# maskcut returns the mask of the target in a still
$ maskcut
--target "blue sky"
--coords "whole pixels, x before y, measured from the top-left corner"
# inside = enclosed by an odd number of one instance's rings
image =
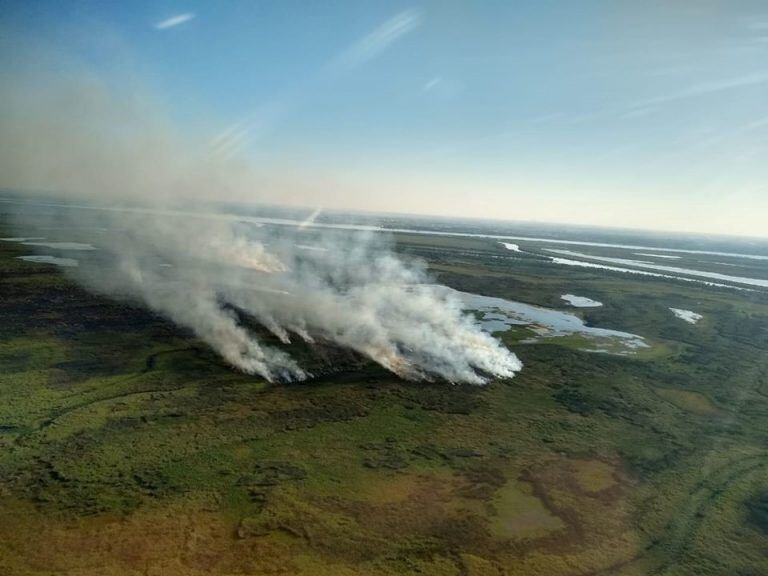
[[[207,141],[217,154],[245,154],[255,162],[300,175],[285,193],[285,201],[303,205],[757,235],[768,235],[764,214],[768,214],[768,5],[762,2],[456,2],[446,0],[435,2],[24,2],[3,4],[3,22],[20,37],[40,40],[91,67],[138,78],[189,136]],[[323,183],[303,189],[298,179]],[[278,182],[270,198],[281,199]]]

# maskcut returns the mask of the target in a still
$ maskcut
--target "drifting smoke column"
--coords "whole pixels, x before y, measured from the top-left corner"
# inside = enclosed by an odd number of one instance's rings
[[[489,377],[509,378],[522,367],[517,358],[463,313],[459,302],[449,289],[433,285],[418,264],[397,258],[379,237],[363,233],[318,232],[311,225],[317,211],[301,226],[290,228],[247,224],[247,218],[234,218],[193,208],[224,198],[258,200],[253,193],[263,187],[259,174],[246,160],[213,156],[178,136],[148,99],[122,87],[116,90],[92,77],[25,78],[4,72],[0,92],[0,186],[17,190],[46,190],[63,193],[67,199],[84,198],[103,208],[69,211],[77,226],[101,227],[108,231],[98,243],[102,257],[71,272],[92,291],[140,302],[178,324],[191,329],[234,367],[270,380],[302,380],[310,375],[284,351],[261,344],[243,320],[247,317],[263,325],[285,344],[296,338],[327,341],[357,351],[404,378],[416,380],[439,378],[454,382],[484,383]]]
[[[368,233],[329,231],[318,233],[296,228],[255,227],[237,219],[211,215],[136,213],[110,210],[89,212],[78,217],[80,225],[87,216],[89,224],[113,231],[102,240],[102,250],[109,253],[95,264],[85,264],[71,272],[90,289],[113,296],[137,300],[195,333],[237,369],[273,380],[301,380],[310,375],[284,352],[261,344],[239,321],[243,314],[257,321],[286,344],[296,337],[308,342],[322,340],[357,351],[407,380],[442,380],[482,384],[490,377],[509,378],[522,367],[517,358],[463,313],[459,301],[448,288],[432,284],[416,262],[407,263],[395,256],[380,238]]]

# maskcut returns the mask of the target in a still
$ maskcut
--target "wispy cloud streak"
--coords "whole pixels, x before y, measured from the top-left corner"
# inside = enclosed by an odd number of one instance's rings
[[[428,92],[432,90],[438,86],[442,81],[441,77],[435,76],[423,84],[422,89],[424,92]]]
[[[422,14],[420,10],[413,8],[401,12],[377,27],[344,51],[334,62],[334,67],[347,70],[355,68],[371,60],[379,55],[401,38],[416,29],[422,23]]]
[[[414,30],[422,23],[422,12],[412,7],[397,14],[371,31],[334,58],[330,62],[322,71],[321,78],[333,77],[337,74],[348,72],[375,58],[404,36]],[[210,150],[212,155],[225,158],[241,152],[260,134],[267,132],[276,124],[294,98],[284,97],[262,106],[251,114],[231,124],[211,139]],[[432,79],[424,89],[429,91],[442,81],[438,77]]]
[[[154,24],[154,28],[158,30],[164,30],[172,28],[187,22],[195,18],[195,13],[182,13],[170,17]]]
[[[276,124],[282,115],[287,104],[290,100],[286,98],[282,101],[275,101],[261,106],[251,114],[231,124],[212,138],[209,143],[211,155],[226,158],[241,152],[255,139],[267,132]]]
[[[712,82],[695,85],[687,89],[678,92],[643,100],[636,102],[631,106],[635,109],[646,108],[721,92],[738,88],[762,85],[768,83],[768,73],[764,72],[759,72],[739,77],[726,79]]]

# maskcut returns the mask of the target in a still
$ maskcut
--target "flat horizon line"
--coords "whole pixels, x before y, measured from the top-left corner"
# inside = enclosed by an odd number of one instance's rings
[[[206,204],[210,206],[227,207],[225,206],[254,207],[259,206],[276,209],[305,210],[312,212],[320,208],[323,213],[342,215],[381,216],[414,219],[420,218],[447,221],[459,221],[491,224],[551,227],[566,227],[575,229],[646,235],[665,235],[678,238],[749,242],[756,242],[768,245],[768,234],[762,236],[728,233],[685,231],[585,223],[584,224],[560,221],[526,220],[472,216],[462,216],[432,213],[385,211],[380,211],[357,208],[323,208],[317,205],[299,204],[283,204],[271,202],[225,201],[189,199],[190,203]],[[68,199],[57,193],[45,191],[21,191],[5,190],[4,193],[16,197],[11,200],[0,196],[0,202],[28,202],[45,198],[59,202],[72,203],[87,201],[104,202],[86,195]],[[152,204],[136,201],[125,204],[147,207]],[[27,199],[32,195],[34,199]]]

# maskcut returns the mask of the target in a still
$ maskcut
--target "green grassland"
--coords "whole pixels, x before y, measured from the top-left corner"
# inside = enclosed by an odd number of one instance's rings
[[[206,574],[425,575],[756,575],[768,572],[768,299],[760,293],[743,293],[651,278],[553,266],[535,254],[513,254],[491,240],[399,234],[395,239],[398,252],[426,260],[432,276],[453,288],[565,309],[559,295],[570,292],[601,300],[604,307],[578,311],[590,324],[642,334],[654,347],[636,356],[587,353],[582,342],[562,337],[523,345],[524,328],[498,334],[526,365],[516,378],[479,387],[405,382],[357,356],[326,344],[292,347],[291,352],[318,377],[306,383],[274,385],[232,370],[195,337],[132,303],[111,301],[85,292],[53,266],[16,260],[28,250],[14,242],[0,244],[0,575],[201,575]],[[668,306],[694,309],[705,317],[695,327],[671,316]]]

